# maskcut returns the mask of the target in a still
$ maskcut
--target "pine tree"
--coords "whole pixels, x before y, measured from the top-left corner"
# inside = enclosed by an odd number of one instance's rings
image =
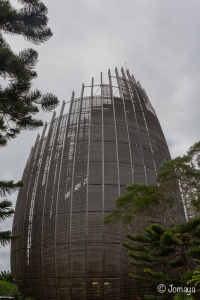
[[[200,288],[200,264],[200,260],[196,259],[193,260],[196,262],[197,262],[197,266],[193,272],[190,279],[187,282],[187,284],[191,285],[195,285],[195,287]],[[200,289],[198,290],[200,293]]]
[[[37,74],[34,69],[37,61],[38,55],[36,51],[32,49],[28,49],[21,51],[18,55],[14,53],[6,42],[2,34],[2,32],[10,34],[23,35],[25,39],[36,44],[39,44],[46,41],[52,36],[52,32],[47,26],[48,19],[46,15],[48,11],[45,5],[41,2],[37,0],[24,0],[18,1],[24,6],[20,9],[13,8],[9,0],[0,0],[0,74],[3,78],[7,78],[9,82],[8,86],[4,88],[0,85],[0,146],[5,146],[8,140],[14,138],[19,134],[21,130],[29,130],[36,129],[44,124],[41,120],[36,119],[32,117],[39,111],[39,106],[44,111],[50,111],[56,107],[58,103],[57,97],[52,94],[48,93],[44,95],[38,90],[31,91],[32,79],[36,78]]]
[[[58,101],[57,97],[47,92],[44,96],[38,89],[31,91],[32,80],[38,76],[34,69],[37,62],[38,54],[34,49],[25,49],[18,54],[14,53],[6,41],[2,33],[14,35],[21,35],[27,40],[37,45],[47,41],[52,35],[51,29],[47,27],[48,20],[47,15],[48,9],[40,0],[18,0],[22,4],[22,8],[18,9],[12,6],[9,0],[0,0],[0,76],[8,80],[8,85],[5,87],[0,86],[0,147],[6,146],[8,140],[14,138],[23,130],[29,130],[36,129],[44,124],[42,121],[34,117],[38,112],[40,107],[43,111],[51,111],[58,105]],[[21,182],[14,183],[13,181],[0,181],[0,196],[4,196],[17,190],[22,186]],[[10,201],[4,200],[0,202],[0,221],[4,221],[4,219],[11,216],[14,212],[11,208],[12,204]],[[20,237],[20,235],[12,236],[10,231],[0,232],[0,244],[3,246]]]
[[[4,221],[5,219],[10,217],[13,215],[14,211],[11,207],[12,207],[12,202],[10,201],[4,200],[0,202],[0,222]],[[13,241],[15,241],[22,237],[22,235],[20,234],[13,236],[12,237],[11,231],[0,231],[0,245],[3,246],[10,244]]]
[[[173,227],[166,227],[160,224],[152,224],[151,226],[144,229],[144,233],[138,234],[128,234],[127,236],[130,240],[130,242],[125,242],[121,244],[129,250],[128,254],[132,259],[129,263],[137,268],[137,274],[132,273],[128,274],[135,280],[145,282],[155,289],[161,283],[168,287],[173,284],[174,287],[179,287],[186,288],[188,283],[194,287],[194,281],[198,284],[197,277],[193,276],[193,280],[189,280],[193,274],[195,267],[194,261],[200,259],[200,217],[197,217]],[[167,291],[162,295],[162,299],[173,299],[174,295]],[[158,299],[159,294],[158,292],[154,294],[145,295],[145,299]]]
[[[16,281],[13,274],[9,271],[1,271],[0,274],[0,280],[12,283],[16,283]]]
[[[6,196],[7,194],[10,195],[10,194],[18,191],[23,185],[21,181],[15,183],[12,181],[0,181],[0,197],[2,198]],[[6,220],[6,218],[12,217],[14,211],[12,208],[12,202],[7,200],[8,199],[3,199],[5,200],[0,201],[0,222],[2,222]],[[0,231],[0,245],[3,246],[4,246],[11,243],[13,241],[18,240],[21,236],[21,234],[20,234],[13,236],[12,237],[11,231]]]
[[[39,44],[42,42],[46,42],[52,35],[51,29],[47,27],[48,20],[47,16],[48,10],[46,6],[39,0],[17,0],[24,6],[20,9],[16,9],[11,5],[9,0],[0,0],[0,30],[6,33],[18,35],[23,35],[25,39],[35,44]]]

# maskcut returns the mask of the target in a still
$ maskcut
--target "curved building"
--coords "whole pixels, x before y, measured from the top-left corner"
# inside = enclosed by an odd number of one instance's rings
[[[32,149],[23,174],[24,187],[19,192],[13,224],[13,234],[22,233],[23,238],[12,245],[11,262],[12,271],[16,276],[25,295],[31,295],[35,300],[76,299],[133,299],[135,291],[132,279],[128,278],[128,272],[133,271],[133,267],[128,264],[127,250],[121,247],[121,242],[125,240],[123,233],[113,228],[105,228],[103,224],[103,217],[115,208],[114,203],[117,196],[125,193],[125,186],[132,183],[143,183],[150,184],[155,183],[156,173],[161,163],[171,157],[161,128],[158,119],[145,91],[129,72],[119,75],[116,68],[114,77],[108,71],[108,84],[104,83],[101,74],[101,82],[97,87],[92,79],[91,86],[82,86],[81,97],[76,99],[73,92],[68,114],[64,113],[65,102],[58,117],[54,114],[47,133],[45,124],[42,136],[38,137]]]

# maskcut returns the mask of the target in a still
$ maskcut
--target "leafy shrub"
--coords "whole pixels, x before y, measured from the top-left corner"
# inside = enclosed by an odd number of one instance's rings
[[[18,288],[16,284],[7,282],[2,280],[0,280],[0,295],[3,296],[11,296],[16,297],[18,294]]]

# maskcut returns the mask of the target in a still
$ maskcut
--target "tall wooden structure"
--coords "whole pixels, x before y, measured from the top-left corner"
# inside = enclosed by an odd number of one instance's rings
[[[12,245],[11,258],[12,271],[16,276],[24,293],[32,296],[35,300],[76,299],[134,299],[135,288],[132,281],[128,276],[128,272],[132,271],[125,249],[120,245],[124,238],[123,233],[111,228],[105,228],[103,224],[103,217],[115,208],[114,203],[117,196],[125,193],[125,186],[132,183],[143,183],[150,184],[155,183],[156,173],[162,162],[170,159],[169,151],[156,114],[145,91],[129,72],[125,73],[123,69],[120,77],[116,68],[114,77],[108,71],[108,83],[105,84],[101,74],[101,82],[98,87],[94,83],[93,78],[91,86],[82,86],[81,97],[77,98],[72,94],[69,112],[65,115],[64,102],[60,114],[57,118],[54,113],[47,133],[45,124],[42,136],[38,137],[32,149],[23,174],[24,187],[19,192],[13,224],[13,234],[22,233],[23,238]]]

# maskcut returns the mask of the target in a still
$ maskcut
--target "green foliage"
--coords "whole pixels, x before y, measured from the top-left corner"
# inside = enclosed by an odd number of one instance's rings
[[[126,236],[130,238],[130,242],[125,242],[121,244],[128,249],[128,256],[132,257],[130,264],[137,267],[137,273],[132,273],[128,275],[135,280],[144,282],[145,281],[150,284],[155,286],[162,283],[168,286],[172,284],[176,287],[176,286],[185,288],[187,285],[194,286],[200,285],[200,265],[195,269],[194,261],[200,263],[200,239],[199,235],[196,231],[200,224],[200,217],[198,216],[178,225],[169,227],[158,224],[153,224],[143,230],[144,233],[132,235],[129,234]],[[194,297],[178,293],[175,299],[192,299]],[[157,295],[145,295],[145,299],[159,299]],[[173,295],[166,292],[162,299],[172,299]],[[196,244],[198,239],[198,247]]]
[[[8,45],[4,41],[2,36],[0,34],[0,75],[9,80],[8,86],[4,88],[0,85],[0,146],[5,146],[8,140],[14,138],[19,134],[21,130],[33,130],[43,125],[43,121],[32,117],[39,112],[39,105],[43,111],[50,111],[56,107],[58,103],[58,99],[53,95],[49,93],[43,95],[39,90],[31,91],[32,79],[36,78],[37,74],[34,70],[37,60],[37,52],[32,49],[28,49],[21,52],[17,55],[12,52]]]
[[[19,1],[24,6],[20,9],[14,8],[10,3],[10,1],[0,0],[0,76],[6,79],[7,78],[9,82],[8,86],[4,88],[0,85],[0,146],[5,146],[8,140],[14,138],[19,134],[21,130],[29,130],[36,129],[44,124],[43,122],[33,117],[38,112],[40,107],[43,111],[51,111],[58,105],[58,98],[52,94],[48,93],[44,95],[38,90],[31,91],[32,80],[37,77],[35,67],[38,60],[38,53],[32,49],[25,49],[18,54],[14,53],[6,42],[1,32],[18,35],[23,35],[25,39],[36,44],[42,43],[46,41],[52,36],[52,32],[47,26],[48,21],[47,14],[48,11],[46,6],[38,0],[29,0]]]
[[[15,297],[16,300],[35,300],[30,297],[25,297],[19,292],[18,287],[12,274],[8,271],[9,272],[1,272],[0,277],[0,296]]]
[[[5,219],[10,217],[13,215],[14,211],[11,207],[12,207],[12,202],[10,201],[4,200],[0,202],[0,222],[5,221]],[[5,246],[21,238],[22,236],[23,235],[19,234],[12,236],[12,235],[11,231],[7,230],[9,231],[0,231],[0,244],[1,246]],[[3,193],[7,192],[4,189]],[[14,189],[16,189],[16,186],[14,186]],[[13,190],[12,186],[11,189],[12,190]],[[8,190],[8,187],[7,188]]]
[[[178,293],[174,296],[173,300],[193,300],[194,299],[192,295],[188,295],[185,293]]]
[[[116,198],[115,204],[117,209],[112,211],[109,215],[105,216],[104,221],[104,225],[117,224],[121,224],[126,227],[138,228],[139,225],[142,228],[150,223],[152,219],[157,217],[160,218],[160,215],[166,215],[166,212],[172,212],[172,206],[173,200],[171,196],[163,190],[163,186],[152,185],[148,186],[143,184],[134,184],[127,186],[127,193],[124,195]],[[170,218],[171,220],[171,213]]]
[[[160,168],[157,177],[157,181],[168,190],[172,190],[177,182],[178,182],[180,188],[179,191],[181,194],[182,198],[185,203],[189,200],[190,206],[193,205],[194,212],[196,213],[200,212],[200,142],[193,145],[189,150],[186,155],[182,156],[183,157],[178,157],[170,161],[163,163]]]
[[[12,181],[0,181],[0,196],[5,198],[6,194],[10,194],[9,195],[17,191],[23,186],[22,181],[17,181],[19,182],[15,183]]]
[[[7,282],[5,281],[0,280],[0,295],[3,296],[11,296],[16,297],[18,294],[18,288],[16,284]]]
[[[196,271],[194,271],[194,275],[191,277],[193,278],[188,281],[187,282],[188,285],[194,284],[196,286],[200,285],[200,270]]]
[[[115,204],[117,208],[104,218],[104,225],[120,224],[119,223],[128,228],[143,228],[151,223],[152,219],[158,218],[162,215],[164,220],[169,222],[174,223],[177,218],[177,212],[173,208],[173,203],[174,199],[172,193],[168,192],[162,185],[155,185],[134,184],[127,186],[127,193],[123,196],[116,198]]]
[[[3,197],[7,194],[11,195],[10,194],[20,189],[23,185],[21,181],[15,183],[12,181],[0,181],[0,196]],[[7,200],[4,200],[0,201],[0,222],[6,221],[5,220],[5,219],[10,217],[13,215],[14,211],[12,208],[12,202]],[[22,235],[20,234],[13,236],[12,237],[11,231],[0,231],[0,245],[3,246],[10,244],[10,243],[15,241],[22,237]]]
[[[195,285],[195,287],[200,287],[200,260],[198,259],[194,259],[195,263],[196,261],[198,265],[197,266],[190,276],[189,275],[189,279],[186,283],[189,285]]]
[[[185,204],[189,203],[190,207],[196,214],[200,214],[200,141],[190,148],[186,155],[174,159],[163,163],[160,167],[157,177],[157,185],[133,184],[126,187],[126,194],[116,198],[115,204],[117,208],[104,218],[104,224],[108,226],[114,224],[120,224],[124,226],[128,229],[138,230],[147,226],[154,220],[157,218],[158,222],[162,222],[160,216],[162,216],[163,225],[169,224],[174,225],[183,221],[183,210],[178,216],[178,211],[175,207],[175,203],[179,203],[179,207],[181,207],[181,201]],[[195,229],[200,232],[200,227]]]
[[[161,294],[162,295],[157,296],[153,295],[144,295],[144,299],[147,300],[161,300],[165,299],[165,296]]]
[[[179,246],[182,245],[182,241],[175,236],[172,232],[168,231],[165,231],[162,235],[160,239],[160,241],[163,246],[171,244],[176,245],[176,246],[179,245]]]
[[[13,236],[12,235],[11,231],[0,231],[0,244],[1,246],[5,246],[11,243],[11,242],[15,242],[16,241],[22,237],[22,235],[20,234]]]
[[[0,181],[0,197],[3,197],[7,195],[5,194],[10,194],[19,190],[22,186],[23,185],[21,181],[15,183],[12,181]],[[14,211],[12,208],[12,202],[7,200],[3,200],[1,201],[0,202],[0,222],[2,222],[13,215]],[[0,245],[3,246],[10,244],[10,243],[15,241],[22,237],[22,235],[20,234],[13,236],[12,237],[11,231],[0,231]]]
[[[5,281],[11,283],[16,283],[16,281],[13,274],[9,271],[1,271],[0,275],[0,279],[1,281]]]
[[[20,9],[17,9],[12,6],[9,1],[1,0],[0,3],[0,30],[6,33],[18,35],[23,35],[25,39],[35,44],[39,44],[48,40],[52,35],[51,29],[47,27],[48,19],[46,15],[48,11],[46,7],[43,3],[38,0],[18,0],[23,5],[25,6]]]
[[[5,200],[4,200],[0,202],[0,222],[3,221],[5,221],[5,219],[12,216],[14,212],[14,210],[9,208],[12,207],[12,202]]]

